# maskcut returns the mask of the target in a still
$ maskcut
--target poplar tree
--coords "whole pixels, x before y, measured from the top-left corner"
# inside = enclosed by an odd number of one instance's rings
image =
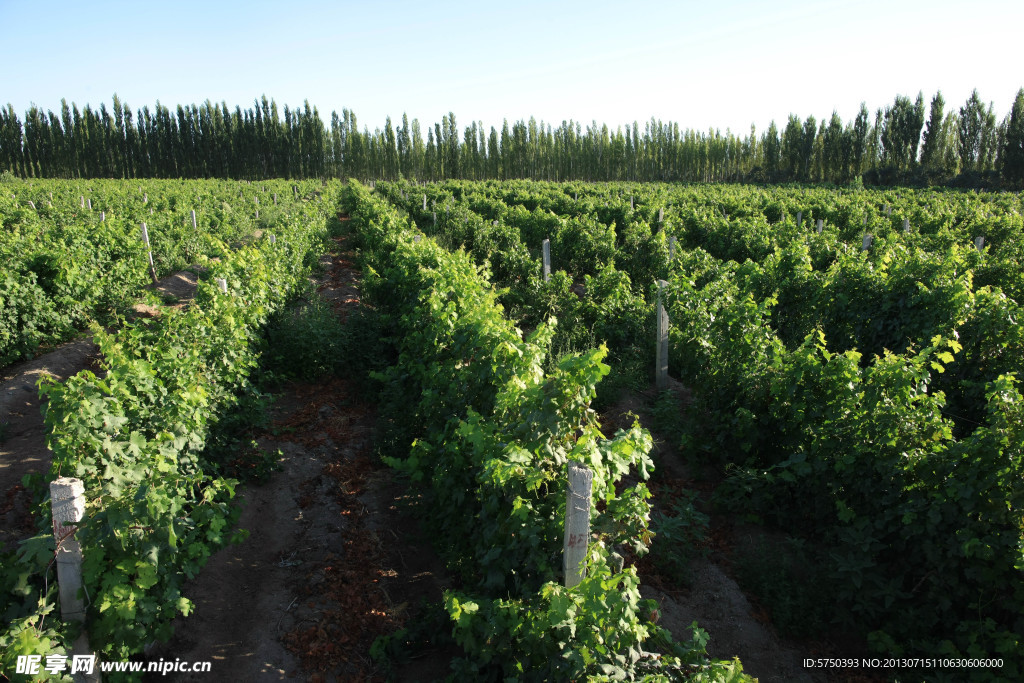
[[[1019,186],[1024,185],[1024,88],[1020,88],[1016,95],[1007,122],[1005,137],[1005,141],[1000,154],[1000,170],[1004,179]]]
[[[959,154],[961,170],[965,172],[979,170],[979,154],[984,123],[984,108],[975,88],[965,104],[959,111]]]

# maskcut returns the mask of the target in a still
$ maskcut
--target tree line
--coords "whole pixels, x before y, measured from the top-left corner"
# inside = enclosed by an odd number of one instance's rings
[[[997,122],[991,101],[986,108],[976,90],[960,108],[948,107],[940,91],[933,96],[927,114],[922,93],[913,101],[902,94],[872,116],[863,103],[854,119],[844,122],[834,110],[827,121],[790,115],[782,128],[773,121],[760,135],[754,126],[744,135],[712,129],[704,132],[653,119],[612,130],[606,125],[564,121],[556,127],[530,118],[487,130],[479,120],[460,130],[452,112],[430,127],[404,115],[399,126],[388,117],[383,129],[360,129],[355,113],[345,108],[325,125],[316,107],[282,108],[264,96],[247,109],[209,102],[172,109],[160,104],[134,111],[114,94],[111,108],[79,108],[62,100],[59,114],[32,106],[20,120],[10,103],[0,111],[0,170],[24,177],[144,177],[264,179],[271,178],[344,177],[417,180],[526,178],[558,181],[825,182],[840,184],[944,184],[1018,188],[1024,186],[1024,88],[1018,91],[1007,116]]]

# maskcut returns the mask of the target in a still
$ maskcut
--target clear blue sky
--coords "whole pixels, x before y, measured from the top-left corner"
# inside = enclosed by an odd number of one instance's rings
[[[927,104],[940,88],[948,110],[961,106],[974,87],[1002,120],[1024,80],[1024,4],[1021,0],[960,2],[880,0],[804,2],[607,2],[565,3],[246,1],[117,2],[110,0],[36,2],[0,0],[0,104],[11,103],[20,117],[31,104],[58,112],[61,98],[97,107],[116,93],[135,110],[158,101],[169,106],[213,100],[247,108],[262,94],[293,107],[308,99],[328,124],[332,110],[352,109],[370,130],[383,126],[386,116],[399,123],[403,112],[430,125],[452,110],[461,129],[476,119],[487,127],[531,116],[554,125],[568,119],[617,125],[656,118],[701,130],[715,127],[745,134],[753,122],[760,134],[772,119],[783,125],[788,115],[828,117],[835,108],[844,122],[854,117],[862,100],[872,113],[901,93],[913,98],[922,90]]]

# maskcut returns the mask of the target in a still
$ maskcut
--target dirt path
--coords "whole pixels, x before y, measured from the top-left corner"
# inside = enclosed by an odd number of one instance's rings
[[[251,531],[247,541],[218,552],[185,591],[196,607],[193,616],[177,619],[174,639],[149,650],[148,660],[212,661],[216,680],[277,680],[289,678],[317,681],[382,680],[368,653],[375,638],[395,631],[413,617],[420,600],[439,601],[446,582],[443,567],[408,510],[413,502],[371,453],[374,411],[347,380],[332,379],[318,383],[295,383],[285,387],[272,410],[272,428],[258,440],[262,447],[281,451],[280,470],[261,486],[246,486],[239,496],[244,509],[238,526]],[[342,319],[359,304],[358,275],[343,238],[322,262],[327,270],[316,286]],[[425,658],[398,672],[399,680],[432,680],[446,675],[448,662],[442,656]],[[172,675],[151,680],[209,682],[210,674]]]
[[[719,562],[719,558],[713,552],[710,557],[693,559],[690,568],[692,579],[690,587],[680,588],[662,580],[651,580],[646,562],[640,564],[641,596],[659,602],[660,622],[680,642],[691,638],[691,625],[694,621],[711,636],[707,649],[712,656],[723,659],[740,658],[745,672],[758,678],[762,683],[777,682],[809,683],[814,680],[801,665],[801,656],[793,645],[781,641]],[[665,437],[652,429],[650,406],[656,397],[655,391],[626,396],[602,417],[607,433],[631,426],[633,414],[640,417],[641,424],[651,431],[655,444],[651,454],[657,467],[663,470],[658,479],[663,489],[694,489],[693,479]],[[689,391],[675,382],[673,388],[684,403],[689,401]],[[655,495],[651,503],[657,509],[668,502]]]
[[[86,368],[96,369],[100,354],[91,337],[86,336],[63,345],[34,359],[12,365],[0,371],[0,546],[9,546],[35,532],[30,512],[31,496],[21,482],[24,475],[45,472],[49,469],[52,455],[46,445],[46,435],[37,383],[44,375],[63,381]],[[176,302],[175,307],[187,306],[194,296],[198,279],[193,272],[183,271],[161,279],[152,289]],[[135,316],[159,315],[158,309],[140,304],[135,306]]]

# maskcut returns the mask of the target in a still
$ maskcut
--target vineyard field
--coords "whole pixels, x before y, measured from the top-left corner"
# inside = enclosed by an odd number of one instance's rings
[[[0,673],[9,674],[19,653],[66,653],[77,631],[61,622],[46,483],[62,475],[84,481],[87,515],[79,528],[90,644],[104,658],[142,658],[205,607],[186,596],[209,560],[231,581],[218,552],[247,540],[234,494],[260,480],[292,487],[324,537],[354,533],[315,575],[343,577],[301,594],[305,623],[282,613],[292,630],[282,639],[307,671],[385,680],[391,664],[430,641],[456,680],[754,680],[764,663],[721,650],[699,623],[668,629],[648,584],[681,605],[698,594],[689,567],[697,556],[738,581],[769,625],[798,649],[862,658],[999,659],[998,669],[890,668],[879,674],[899,680],[1013,680],[1024,677],[1024,204],[1021,194],[938,190],[518,181],[149,181],[5,179],[0,185],[0,364],[6,373],[88,331],[98,348],[96,361],[73,376],[37,383],[49,470],[24,482],[0,481],[0,495],[31,497],[34,531],[0,548]],[[392,503],[356,494],[368,480],[409,501],[445,575],[430,587],[444,596],[409,619],[405,601],[372,602],[371,561],[406,562],[381,550],[387,522],[359,521]],[[582,579],[567,587],[564,558],[569,463],[587,467],[593,479]],[[274,392],[317,377],[324,394],[271,429],[265,417]],[[187,303],[157,292],[152,281],[185,270],[195,274],[195,294]],[[667,380],[656,377],[658,318],[667,316]],[[269,489],[252,495],[280,508],[292,495]],[[349,606],[346,615],[313,606],[326,598]],[[750,530],[773,545],[746,547],[740,536]],[[263,550],[259,562],[301,562]],[[247,574],[276,598],[287,590]],[[640,406],[641,417],[620,420],[623,406]],[[269,452],[288,433],[288,457]],[[318,450],[310,462],[295,456],[313,442]],[[281,534],[307,535],[276,519]],[[344,494],[318,501],[335,484]]]

